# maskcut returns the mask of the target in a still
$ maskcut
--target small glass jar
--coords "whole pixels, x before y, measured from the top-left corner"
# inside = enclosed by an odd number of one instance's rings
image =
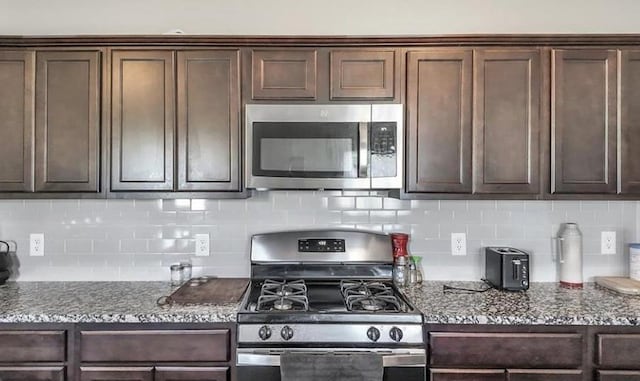
[[[424,278],[423,277],[422,267],[421,260],[422,262],[422,257],[418,256],[411,256],[410,258],[412,263],[414,264],[415,270],[415,281],[414,283],[419,285],[422,284]]]
[[[182,283],[183,266],[180,264],[175,264],[170,266],[171,280],[171,285],[174,286],[180,286]]]
[[[192,265],[190,261],[183,261],[179,263],[182,267],[182,273],[181,278],[183,283],[186,282],[190,280],[192,276]]]
[[[408,286],[409,282],[409,269],[407,265],[407,256],[399,256],[395,258],[393,270],[393,280],[396,287],[401,288]]]
[[[416,265],[410,257],[409,266],[408,264],[409,272],[409,284],[412,285],[416,284],[417,282],[417,272]]]

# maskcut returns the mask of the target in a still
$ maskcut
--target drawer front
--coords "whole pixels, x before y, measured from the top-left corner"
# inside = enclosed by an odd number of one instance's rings
[[[61,362],[65,361],[66,348],[64,331],[4,331],[0,333],[0,362]]]
[[[582,371],[578,370],[510,370],[507,370],[508,381],[583,381],[583,376]]]
[[[433,381],[506,381],[506,375],[504,370],[483,370],[461,369],[430,369],[430,380]]]
[[[230,334],[228,330],[173,330],[169,331],[81,331],[81,361],[86,362],[224,362],[229,360]]]
[[[582,363],[582,335],[555,333],[551,334],[533,333],[466,333],[434,332],[430,335],[430,364],[437,366],[455,366],[487,368],[580,368]]]
[[[80,381],[153,381],[153,367],[80,367]]]
[[[597,359],[599,366],[607,368],[630,369],[640,369],[640,334],[601,334],[597,336]]]
[[[640,381],[640,371],[598,371],[598,380],[601,381]]]
[[[64,367],[0,367],[0,380],[7,381],[65,381],[65,374]]]
[[[156,367],[154,381],[227,381],[228,379],[229,368],[225,367]]]

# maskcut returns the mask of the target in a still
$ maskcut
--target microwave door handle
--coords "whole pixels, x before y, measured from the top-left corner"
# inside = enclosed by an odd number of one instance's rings
[[[369,177],[369,138],[368,123],[364,122],[360,122],[358,128],[359,126],[359,164],[358,177],[364,178]]]

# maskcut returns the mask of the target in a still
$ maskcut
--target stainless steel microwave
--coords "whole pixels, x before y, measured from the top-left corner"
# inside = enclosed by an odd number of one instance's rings
[[[264,105],[246,105],[245,116],[245,166],[246,186],[250,189],[399,189],[402,185],[403,150],[403,106],[398,104],[352,105]]]

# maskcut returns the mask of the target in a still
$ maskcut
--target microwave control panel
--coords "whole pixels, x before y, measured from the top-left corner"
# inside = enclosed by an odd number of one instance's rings
[[[371,141],[370,146],[372,155],[394,155],[396,152],[396,123],[392,122],[373,122],[371,128]]]

